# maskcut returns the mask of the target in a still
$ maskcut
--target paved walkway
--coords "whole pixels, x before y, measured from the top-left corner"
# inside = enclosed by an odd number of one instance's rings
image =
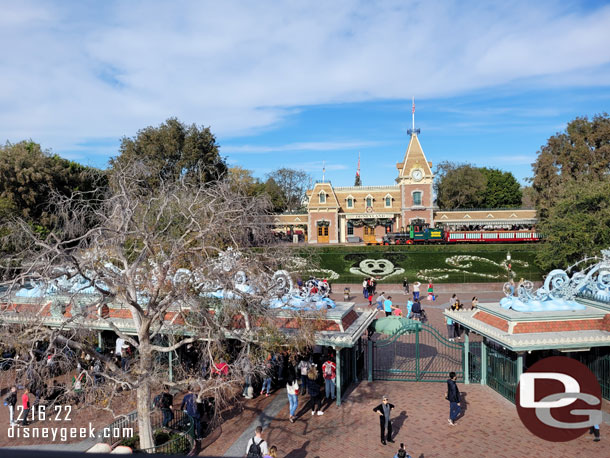
[[[607,445],[610,438],[610,426],[601,425],[602,441],[595,444],[589,434],[568,443],[552,443],[541,440],[527,431],[519,419],[514,405],[486,386],[459,384],[464,400],[464,415],[455,427],[448,425],[448,402],[444,399],[445,383],[383,382],[360,382],[344,399],[341,406],[325,405],[325,416],[312,416],[305,411],[293,425],[288,420],[288,409],[285,390],[279,390],[271,400],[259,398],[248,402],[244,414],[235,416],[223,424],[223,434],[201,452],[200,456],[243,456],[247,439],[252,437],[254,428],[262,422],[265,428],[263,434],[269,445],[277,445],[280,457],[293,458],[336,458],[393,457],[400,442],[404,442],[413,458],[449,457],[479,457],[520,458],[526,456],[561,458],[609,456]],[[435,302],[422,301],[432,325],[443,331],[445,327],[442,312],[454,291],[469,308],[472,296],[477,295],[482,303],[496,301],[503,297],[500,283],[441,285],[434,288],[438,298]],[[384,446],[380,444],[378,416],[371,410],[380,403],[382,395],[388,395],[397,408],[393,413],[395,443]],[[382,290],[395,296],[393,301],[403,306],[406,301],[401,285],[381,285]],[[357,285],[348,285],[354,293],[351,300],[356,302],[357,307],[368,307]],[[343,288],[347,285],[333,285],[335,300],[343,300]],[[309,397],[299,396],[299,413]],[[604,410],[610,413],[610,403],[604,402]]]
[[[227,457],[241,456],[245,454],[247,443],[251,438],[255,436],[255,431],[256,427],[261,426],[265,429],[268,429],[272,421],[277,418],[279,413],[288,403],[288,399],[284,389],[278,391],[273,399],[258,416],[257,419],[252,422],[223,455]]]
[[[514,405],[489,388],[481,385],[460,385],[464,401],[464,414],[455,427],[448,425],[448,402],[443,398],[447,386],[443,383],[379,382],[362,382],[350,394],[341,406],[326,406],[325,416],[312,416],[306,411],[293,425],[289,421],[284,389],[276,394],[284,406],[278,413],[272,414],[277,408],[274,400],[259,416],[266,424],[271,416],[275,416],[264,430],[263,435],[270,445],[277,445],[280,457],[293,458],[339,458],[392,457],[396,452],[400,442],[404,442],[413,458],[450,457],[478,457],[521,458],[526,456],[555,458],[596,457],[607,456],[610,427],[601,425],[602,441],[595,444],[589,434],[568,443],[553,443],[544,441],[530,434],[520,422]],[[378,416],[371,410],[380,403],[382,395],[387,395],[396,407],[392,414],[395,443],[385,446],[380,443]],[[244,434],[222,435],[214,444],[202,451],[201,456],[219,456],[242,457],[245,450]],[[262,420],[258,420],[242,426],[249,433]],[[610,412],[610,406],[606,403],[605,410]]]

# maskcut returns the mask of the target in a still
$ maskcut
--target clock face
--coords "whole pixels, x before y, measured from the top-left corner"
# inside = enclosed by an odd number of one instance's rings
[[[423,173],[421,170],[417,169],[412,171],[412,178],[416,181],[420,181],[423,177]]]

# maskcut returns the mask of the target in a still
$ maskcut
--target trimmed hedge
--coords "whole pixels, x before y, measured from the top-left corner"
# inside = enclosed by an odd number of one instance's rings
[[[495,244],[491,245],[426,245],[404,246],[346,246],[300,247],[294,249],[295,255],[308,257],[318,264],[319,268],[333,270],[341,276],[333,282],[352,283],[360,283],[365,276],[351,273],[350,267],[359,267],[360,262],[366,259],[380,260],[385,259],[393,263],[395,268],[402,268],[406,271],[381,281],[385,283],[400,283],[405,275],[411,283],[417,279],[423,282],[426,279],[417,277],[418,272],[425,269],[458,269],[460,272],[445,272],[448,278],[433,280],[438,283],[475,282],[493,282],[506,281],[509,273],[502,267],[483,261],[464,261],[472,264],[472,267],[457,267],[446,263],[447,258],[461,255],[482,257],[499,264],[506,260],[506,255],[509,250],[511,255],[512,272],[517,280],[522,277],[532,280],[542,280],[542,273],[535,263],[535,257],[539,246],[526,244]],[[496,276],[493,278],[473,275],[472,272]]]

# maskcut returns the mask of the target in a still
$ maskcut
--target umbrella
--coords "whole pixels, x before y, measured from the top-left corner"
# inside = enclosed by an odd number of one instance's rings
[[[376,320],[375,325],[375,331],[379,333],[389,335],[393,335],[402,330],[410,331],[414,331],[420,328],[421,324],[419,321],[407,319],[402,317],[396,316],[388,316]]]

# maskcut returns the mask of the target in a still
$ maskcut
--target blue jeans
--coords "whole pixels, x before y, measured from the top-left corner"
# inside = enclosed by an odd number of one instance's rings
[[[461,412],[461,408],[457,402],[450,402],[450,420],[455,421],[460,413]]]
[[[162,408],[164,409],[161,409],[163,416],[162,427],[167,427],[174,417],[174,415],[171,409],[167,408]]]
[[[300,390],[303,395],[307,393],[307,375],[301,375],[301,385]]]
[[[294,416],[298,406],[298,396],[295,394],[288,394],[289,404],[289,408],[290,416]]]
[[[336,385],[335,384],[335,380],[333,379],[325,379],[325,395],[327,399],[331,398],[332,396],[333,401],[336,397],[335,392]]]
[[[263,382],[261,393],[265,391],[265,388],[267,393],[268,395],[271,389],[271,383],[272,379],[270,378],[265,378]]]

